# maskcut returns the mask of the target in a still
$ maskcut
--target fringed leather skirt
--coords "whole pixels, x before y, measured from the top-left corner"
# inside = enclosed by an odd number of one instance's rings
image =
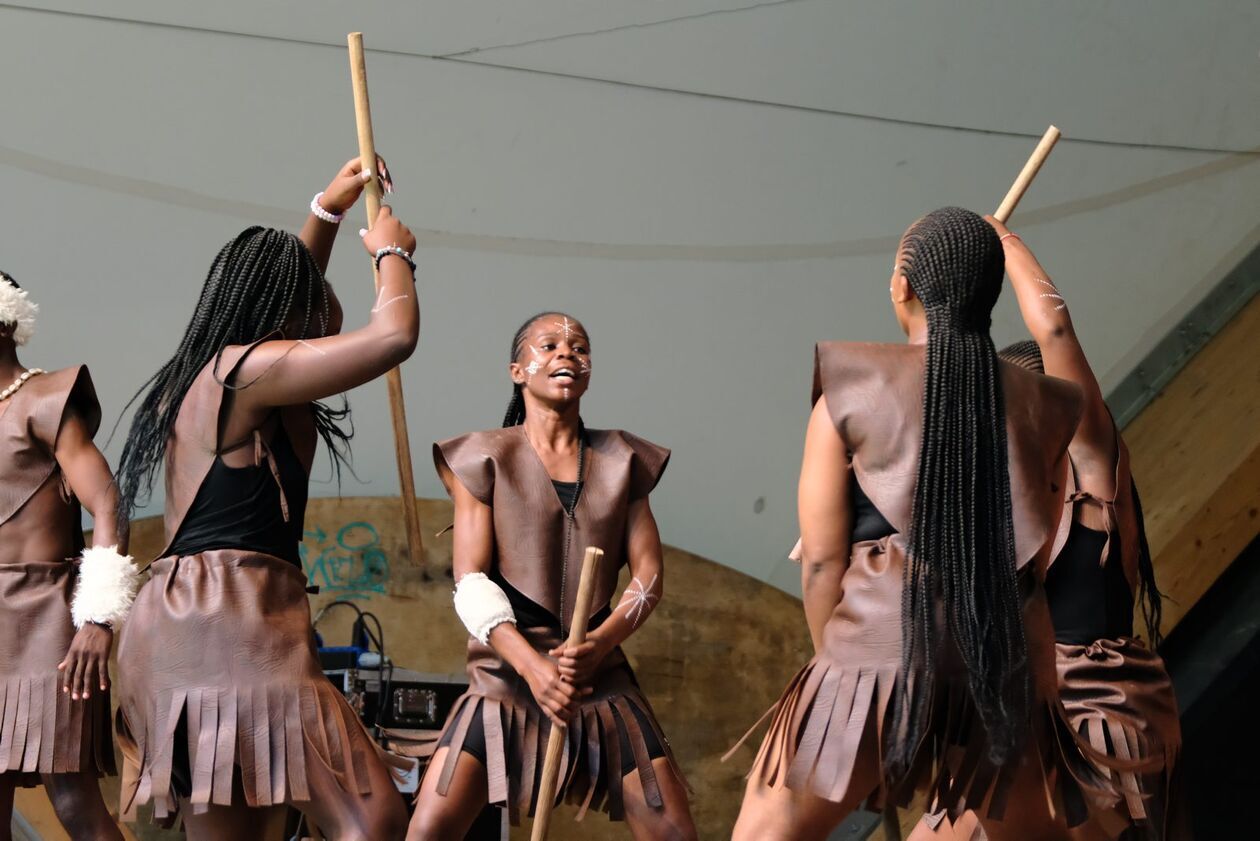
[[[1060,696],[1071,726],[1107,759],[1094,764],[1122,791],[1128,816],[1146,837],[1157,839],[1182,838],[1176,829],[1184,827],[1185,816],[1174,788],[1174,771],[1182,743],[1178,711],[1171,681],[1162,659],[1138,639],[1124,638],[1113,640],[1102,639],[1087,646],[1062,644],[1056,646]]]
[[[875,791],[849,792],[856,767],[879,767],[892,724],[891,702],[900,676],[902,575],[906,547],[900,534],[855,544],[843,581],[842,595],[825,629],[822,649],[793,679],[769,714],[773,720],[749,774],[766,786],[808,791],[831,802],[840,802],[852,793],[867,799],[868,809],[907,805],[916,789],[928,788],[930,807],[955,815],[971,807],[994,821],[1020,807],[1011,796],[1016,760],[998,768],[989,761],[984,729],[968,693],[965,672],[955,656],[940,656],[927,732],[905,779],[889,780],[881,773]],[[1043,591],[1029,568],[1020,573],[1034,702],[1025,751],[1031,752],[1041,780],[1042,808],[1052,802],[1072,826],[1085,822],[1094,803],[1115,803],[1116,796],[1085,758],[1056,695],[1053,634]]]
[[[592,695],[582,701],[579,712],[567,729],[556,801],[579,806],[579,820],[591,809],[607,812],[612,820],[623,820],[622,770],[629,764],[622,755],[623,745],[628,745],[648,803],[655,808],[664,808],[649,746],[659,746],[681,782],[684,778],[652,710],[620,648],[605,658]],[[484,732],[489,803],[508,808],[511,822],[518,825],[521,815],[534,816],[538,785],[552,721],[540,710],[526,682],[488,646],[470,638],[468,668],[470,690],[456,701],[444,727],[441,742],[449,745],[436,790],[446,796],[458,762],[470,760],[463,749],[473,716],[480,716]],[[548,628],[519,628],[535,649],[544,654],[562,643],[564,639]]]
[[[77,579],[77,564],[69,561],[0,564],[0,711],[0,773],[17,774],[16,781],[23,786],[39,785],[41,774],[93,772],[99,775],[115,773],[110,716],[110,694],[93,687],[89,700],[74,700],[62,690],[64,676],[56,667],[64,659],[76,632],[71,619],[70,604]]]
[[[125,813],[151,800],[156,818],[166,818],[176,809],[176,795],[188,798],[197,813],[212,804],[231,805],[233,777],[239,773],[248,806],[265,806],[312,799],[307,774],[308,762],[318,762],[332,771],[343,791],[370,794],[367,760],[372,752],[397,769],[405,763],[380,751],[343,697],[321,671],[316,657],[304,574],[291,563],[269,555],[245,551],[217,550],[190,556],[164,558],[152,564],[152,576],[139,593],[119,643],[120,699],[118,738],[128,766],[122,796]]]

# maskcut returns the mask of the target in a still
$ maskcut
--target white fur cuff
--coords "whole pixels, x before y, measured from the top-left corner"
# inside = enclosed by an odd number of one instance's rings
[[[90,622],[117,626],[125,619],[135,598],[139,581],[139,573],[131,557],[119,554],[116,547],[87,547],[82,552],[78,580],[71,607],[73,624],[78,628]]]
[[[483,644],[488,644],[490,631],[506,621],[516,625],[516,618],[505,592],[482,572],[465,574],[457,583],[454,593],[454,606],[459,617],[471,634]]]

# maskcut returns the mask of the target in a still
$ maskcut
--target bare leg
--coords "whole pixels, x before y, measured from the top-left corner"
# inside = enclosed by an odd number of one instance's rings
[[[276,841],[280,838],[284,807],[253,808],[242,805],[225,806],[211,805],[205,813],[198,815],[193,814],[191,804],[185,804],[181,812],[188,841]]]
[[[442,747],[437,750],[429,763],[420,788],[416,806],[407,834],[407,841],[442,841],[464,837],[481,811],[487,804],[487,778],[484,766],[474,757],[466,753],[460,756],[446,796],[437,793],[438,780],[450,748]]]
[[[403,797],[395,785],[389,770],[373,750],[367,751],[366,762],[371,791],[366,796],[343,789],[334,774],[307,745],[306,753],[306,771],[311,794],[311,801],[293,801],[292,805],[303,813],[331,841],[401,841],[406,831],[407,815]],[[368,736],[360,730],[353,730],[350,739],[368,741]]]
[[[635,841],[696,841],[697,834],[690,811],[686,789],[665,757],[654,759],[652,765],[664,803],[663,808],[658,810],[647,803],[637,771],[632,771],[623,778],[623,795],[625,810],[625,819]]]
[[[62,774],[46,774],[41,776],[47,793],[58,819],[69,836],[76,841],[122,841],[123,837],[116,822],[109,812],[102,797],[97,776],[92,771]]]
[[[0,775],[0,822],[0,841],[12,841],[11,827],[14,802],[14,796],[16,785],[16,780],[12,774]]]

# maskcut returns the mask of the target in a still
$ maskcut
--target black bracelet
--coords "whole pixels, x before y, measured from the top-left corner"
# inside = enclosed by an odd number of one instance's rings
[[[375,267],[379,273],[381,260],[386,256],[393,255],[400,257],[406,262],[414,275],[416,265],[410,254],[399,246],[394,245],[381,248],[375,253]]]

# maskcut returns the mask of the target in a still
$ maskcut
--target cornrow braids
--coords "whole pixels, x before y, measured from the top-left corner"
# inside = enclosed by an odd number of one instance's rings
[[[1039,346],[1034,340],[1021,340],[1009,345],[998,352],[999,358],[1023,368],[1041,374],[1045,373],[1043,361]]]
[[[893,743],[887,752],[887,770],[899,776],[908,769],[926,727],[935,676],[939,630],[936,607],[942,606],[945,625],[967,671],[969,692],[987,734],[989,760],[1001,765],[1011,758],[1025,735],[1031,712],[1031,692],[1016,561],[1001,371],[988,329],[1004,276],[1004,258],[997,234],[978,214],[952,206],[932,212],[914,224],[902,240],[901,269],[924,308],[928,325],[922,410],[923,434],[913,501],[902,596],[902,675],[894,705]],[[909,677],[924,682],[911,688]]]
[[[1158,588],[1155,578],[1152,559],[1144,525],[1144,516],[1135,481],[1131,480],[1132,501],[1138,529],[1138,562],[1139,588],[1137,599],[1143,615],[1151,645],[1156,648],[1162,641],[1162,594]],[[1044,373],[1044,366],[1039,346],[1033,340],[1024,340],[1010,345],[999,352],[999,357],[1009,362],[1039,373]]]
[[[253,225],[223,246],[211,265],[192,316],[172,357],[138,391],[124,409],[141,400],[128,432],[116,476],[120,490],[119,528],[125,528],[140,499],[148,497],[159,466],[163,463],[178,411],[194,380],[212,359],[217,369],[226,346],[249,345],[283,330],[296,312],[302,315],[295,340],[326,335],[330,300],[324,278],[311,253],[295,234]],[[353,425],[341,426],[351,413],[343,395],[338,409],[319,402],[312,403],[315,425],[328,450],[338,481],[342,464],[347,464]],[[218,379],[222,387],[239,391],[254,383],[233,384]]]
[[[555,316],[576,322],[577,320],[563,312],[547,310],[538,313],[531,317],[522,324],[515,333],[512,341],[509,362],[518,362],[525,345],[529,329],[536,321],[546,316]],[[522,424],[525,419],[526,411],[522,386],[514,383],[512,394],[501,425],[505,428]]]

